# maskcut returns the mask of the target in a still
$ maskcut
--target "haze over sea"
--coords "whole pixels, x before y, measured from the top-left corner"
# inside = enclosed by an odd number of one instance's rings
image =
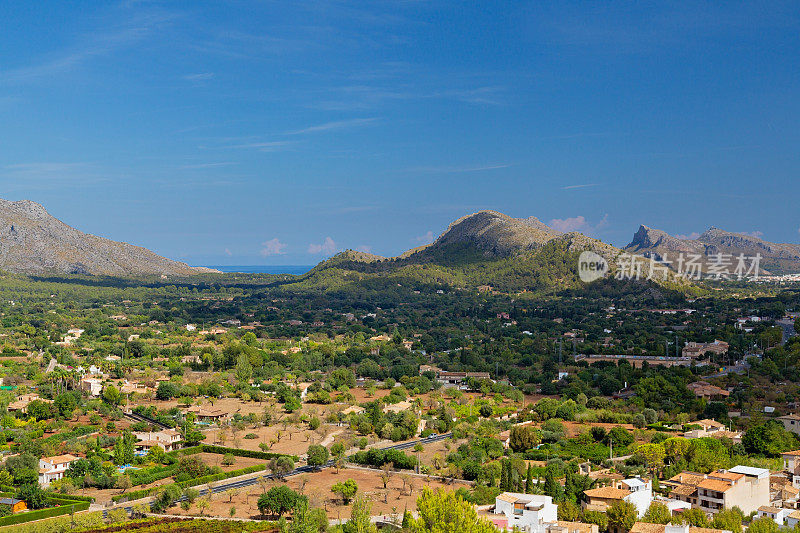
[[[276,274],[287,274],[298,275],[306,273],[313,268],[313,265],[210,265],[206,267],[229,273],[253,273]]]

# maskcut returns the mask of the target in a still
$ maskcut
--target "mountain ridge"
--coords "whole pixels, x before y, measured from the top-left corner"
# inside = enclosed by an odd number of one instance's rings
[[[755,236],[727,231],[713,226],[694,239],[681,239],[660,230],[641,225],[629,244],[622,249],[625,251],[655,258],[660,260],[682,252],[702,255],[705,262],[709,262],[712,257],[718,254],[724,254],[737,257],[741,254],[753,258],[757,253],[762,256],[760,269],[762,274],[776,274],[800,272],[800,245],[770,242]]]
[[[145,248],[82,232],[54,217],[40,204],[29,200],[11,201],[0,198],[0,269],[14,273],[29,275],[38,275],[51,273],[118,276],[157,275],[192,275],[216,271],[212,269],[192,267],[187,264],[162,257]]]

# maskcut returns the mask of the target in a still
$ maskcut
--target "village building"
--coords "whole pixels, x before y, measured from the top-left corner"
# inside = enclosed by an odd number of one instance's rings
[[[685,357],[697,358],[709,353],[717,355],[722,355],[728,352],[729,344],[723,341],[716,340],[710,343],[705,343],[689,342],[682,348],[682,355]]]
[[[757,511],[759,507],[770,505],[770,479],[769,470],[760,468],[748,467],[739,465],[729,470],[717,470],[706,475],[690,472],[683,472],[664,482],[663,485],[670,488],[669,497],[690,503],[693,508],[698,508],[709,513],[713,513],[738,507],[746,514]]]
[[[792,511],[792,509],[781,508],[770,506],[761,506],[757,511],[758,518],[769,518],[776,522],[779,526],[783,526],[788,516]]]
[[[800,436],[800,415],[794,413],[778,417],[778,419],[784,426],[786,430],[796,434]]]
[[[51,482],[62,479],[72,463],[79,458],[69,454],[50,457],[44,457],[39,460],[39,484],[43,487],[48,487]]]
[[[730,395],[729,391],[713,385],[705,381],[697,381],[687,385],[687,388],[697,397],[709,400],[726,398]]]
[[[657,524],[641,522],[636,522],[631,529],[629,533],[732,533],[728,530],[724,530],[709,528],[696,527],[686,524],[682,525],[666,524]]]
[[[18,411],[26,414],[28,406],[32,401],[39,401],[52,404],[53,400],[42,398],[37,394],[33,393],[29,394],[24,394],[19,396],[16,400],[9,403],[6,409],[10,412]]]
[[[146,450],[154,446],[161,447],[166,453],[180,448],[181,438],[180,433],[174,429],[165,429],[155,432],[134,432],[133,435],[139,440],[135,444],[135,448],[139,450]]]
[[[601,487],[584,491],[586,499],[581,506],[586,510],[606,512],[607,508],[617,501],[625,501],[631,503],[636,507],[638,517],[643,517],[653,500],[652,491],[652,485],[650,481],[646,481],[639,478],[632,478],[618,481],[615,486],[611,486]]]
[[[494,516],[490,518],[500,529],[518,529],[531,533],[545,532],[545,524],[551,524],[557,522],[557,507],[550,496],[504,492],[496,497],[494,511]]]

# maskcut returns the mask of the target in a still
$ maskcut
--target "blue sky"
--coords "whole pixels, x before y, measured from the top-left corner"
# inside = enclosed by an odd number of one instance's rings
[[[193,264],[312,264],[342,248],[358,248],[390,256],[430,240],[454,219],[481,209],[495,209],[515,216],[535,216],[562,229],[578,229],[616,245],[625,245],[641,223],[686,236],[713,225],[734,231],[761,232],[769,241],[800,242],[800,38],[800,9],[795,2],[688,3],[621,2],[321,2],[7,2],[0,5],[0,197],[39,201],[55,216],[85,231],[138,244]]]

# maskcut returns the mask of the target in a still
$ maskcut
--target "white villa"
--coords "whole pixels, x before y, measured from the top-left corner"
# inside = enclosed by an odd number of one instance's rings
[[[58,480],[63,478],[65,473],[71,464],[79,458],[69,454],[42,458],[39,461],[39,484],[44,487],[48,487],[52,481]]]

